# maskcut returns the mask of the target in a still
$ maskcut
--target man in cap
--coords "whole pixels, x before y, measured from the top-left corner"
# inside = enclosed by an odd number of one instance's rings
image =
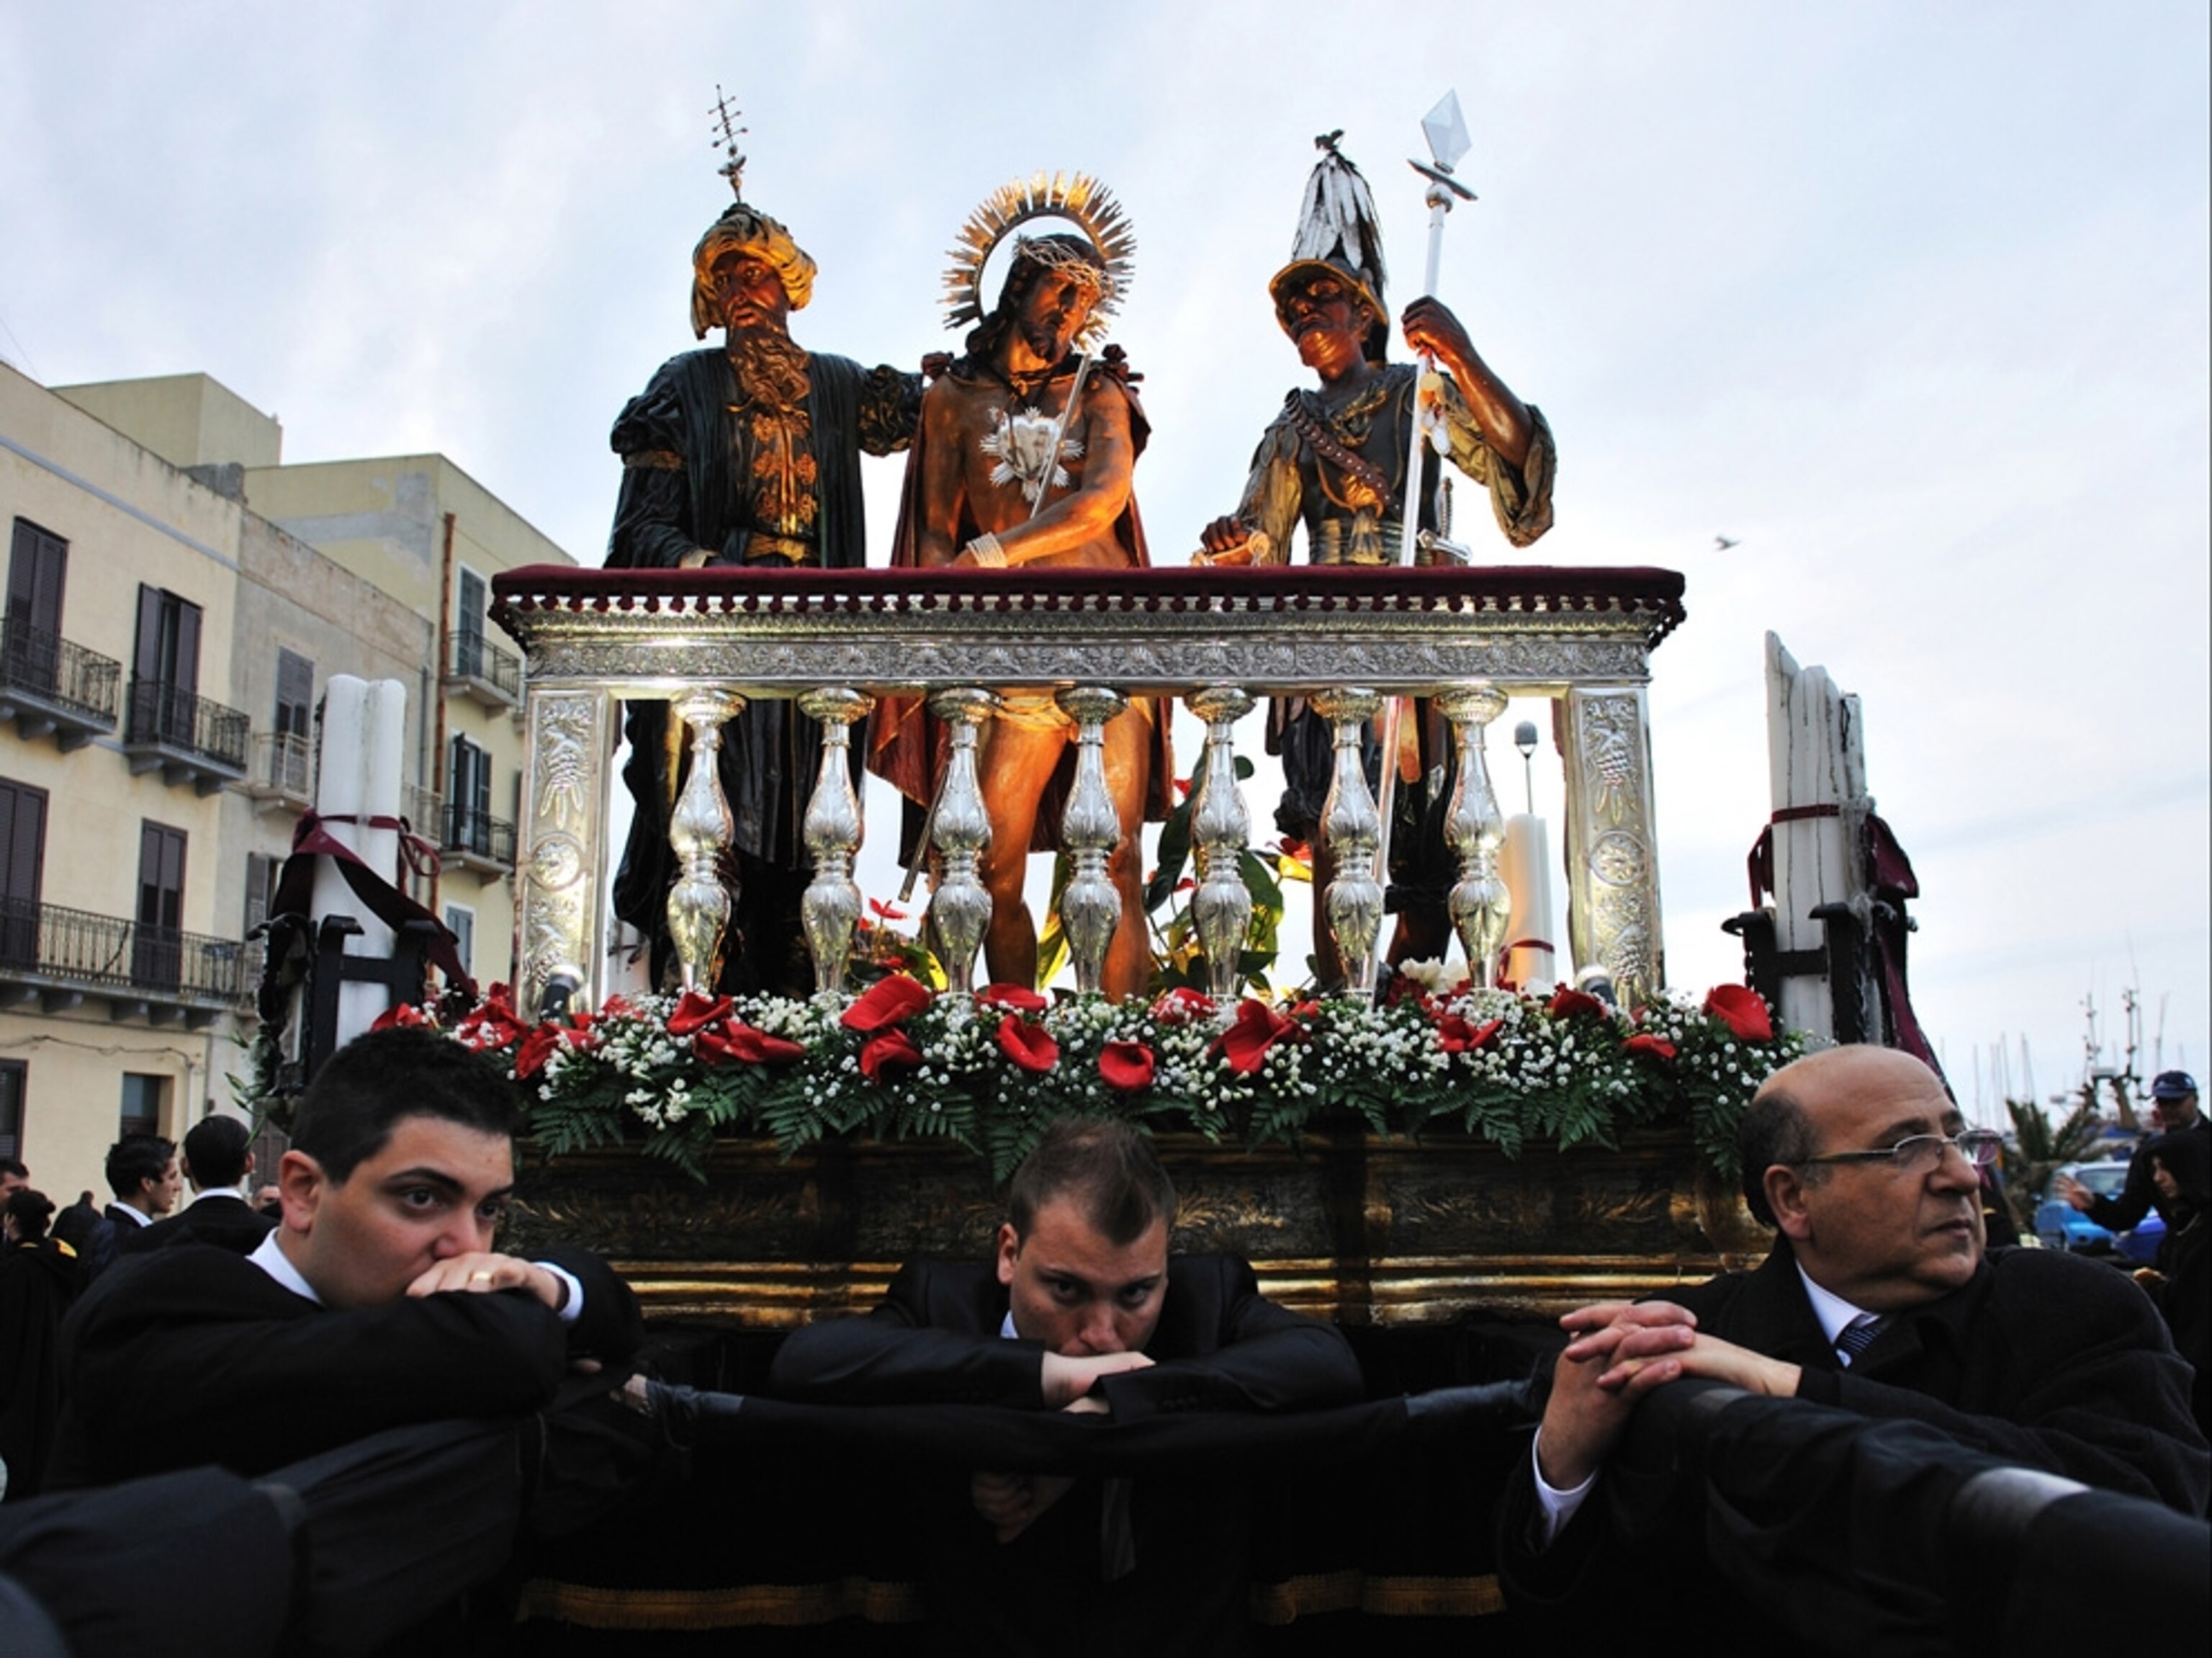
[[[1408,466],[1413,408],[1421,373],[1413,364],[1385,362],[1389,330],[1379,230],[1365,182],[1328,135],[1291,260],[1268,283],[1279,323],[1320,384],[1292,391],[1261,437],[1239,507],[1203,530],[1201,563],[1288,563],[1293,527],[1305,525],[1309,562],[1321,565],[1431,563],[1430,556],[1401,556],[1407,497],[1418,500],[1417,528],[1449,533],[1436,491],[1424,487]],[[1459,320],[1441,302],[1424,296],[1407,307],[1401,319],[1409,348],[1431,354],[1442,370],[1437,406],[1453,466],[1487,490],[1499,528],[1516,548],[1531,545],[1552,526],[1553,439],[1540,412],[1519,400],[1480,357]],[[1417,730],[1420,782],[1401,793],[1394,903],[1401,918],[1391,959],[1443,954],[1450,936],[1443,898],[1456,873],[1443,849],[1442,819],[1449,790],[1442,731]],[[1270,718],[1269,750],[1282,756],[1286,787],[1276,819],[1283,833],[1314,844],[1316,891],[1334,878],[1334,859],[1318,828],[1333,771],[1334,740],[1328,724],[1300,702],[1277,704]],[[1341,960],[1316,905],[1316,955],[1323,984],[1342,980]]]
[[[790,338],[787,316],[808,303],[817,268],[781,223],[740,199],[717,218],[695,249],[691,319],[696,338],[718,324],[726,331],[724,345],[672,358],[617,419],[611,442],[625,467],[606,559],[608,568],[860,568],[866,562],[860,456],[899,451],[910,442],[921,402],[921,376],[805,350]],[[819,765],[820,728],[787,700],[758,698],[722,728],[719,771],[734,828],[728,858],[738,884],[720,988],[805,992],[813,983],[800,946],[799,905],[809,864],[800,833],[808,792]],[[614,892],[616,914],[653,941],[653,978],[658,985],[672,954],[664,911],[675,868],[667,831],[684,761],[684,729],[660,701],[630,704],[624,777],[638,805]]]
[[[924,397],[894,563],[927,568],[1133,568],[1149,563],[1131,489],[1149,426],[1111,351],[1103,365],[1079,377],[1076,346],[1111,293],[1108,262],[1085,235],[1021,237],[995,307],[968,338],[966,351]],[[993,980],[1034,985],[1038,946],[1023,891],[1029,851],[1056,849],[1074,728],[1048,692],[1003,692],[997,717],[984,731],[979,771],[992,833],[981,870],[994,902],[984,950]],[[1139,875],[1139,838],[1146,812],[1165,815],[1162,792],[1173,771],[1164,727],[1149,699],[1138,698],[1104,727],[1104,771],[1121,829],[1109,870],[1122,898],[1120,920],[1105,959],[1102,988],[1116,998],[1143,992],[1150,968]],[[937,778],[918,704],[885,709],[872,746],[872,765],[915,801],[925,802]]]
[[[2124,1186],[2118,1198],[2101,1197],[2069,1176],[2062,1176],[2061,1195],[2074,1209],[2106,1229],[2118,1234],[2136,1226],[2154,1206],[2171,1228],[2180,1223],[2155,1180],[2154,1137],[2145,1140],[2132,1155]],[[2160,1135],[2212,1133],[2212,1126],[2200,1111],[2197,1086],[2191,1074],[2179,1070],[2161,1072],[2153,1082],[2151,1094]]]

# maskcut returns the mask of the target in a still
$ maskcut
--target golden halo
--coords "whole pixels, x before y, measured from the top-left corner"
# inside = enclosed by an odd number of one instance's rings
[[[1106,265],[1101,296],[1077,342],[1087,349],[1097,344],[1133,277],[1136,241],[1127,217],[1108,186],[1089,174],[1040,172],[1025,180],[1015,180],[1000,187],[976,207],[959,232],[957,246],[947,253],[951,263],[944,275],[946,326],[953,331],[981,321],[988,312],[982,289],[987,262],[1004,238],[1018,226],[1039,218],[1059,218],[1070,223],[1087,239]]]

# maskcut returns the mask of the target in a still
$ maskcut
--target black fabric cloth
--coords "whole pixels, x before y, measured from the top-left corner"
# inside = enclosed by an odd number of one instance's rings
[[[1968,1284],[1923,1307],[1894,1314],[1863,1357],[1846,1370],[1821,1329],[1786,1242],[1752,1274],[1731,1274],[1660,1296],[1691,1308],[1703,1332],[1802,1367],[1798,1399],[1872,1419],[1919,1422],[1974,1451],[2198,1515],[2212,1484],[2212,1454],[2188,1412],[2186,1373],[2152,1306],[2129,1278],[2097,1262],[2039,1249],[1992,1250]],[[1713,1581],[1711,1564],[1692,1551],[1701,1533],[1695,1497],[1671,1467],[1637,1468],[1617,1462],[1547,1551],[1532,1546],[1536,1503],[1533,1470],[1521,1460],[1500,1509],[1500,1578],[1518,1605],[1547,1608],[1577,1632],[1589,1633],[1635,1602],[1640,1590],[1683,1594],[1685,1582],[1710,1588],[1717,1619],[1741,1618],[1743,1607]]]
[[[697,549],[707,550],[714,564],[743,565],[756,527],[750,517],[749,434],[734,372],[726,350],[710,348],[672,358],[618,417],[610,441],[626,465],[605,564],[611,569],[672,568]],[[787,698],[757,698],[722,729],[718,769],[732,821],[731,862],[738,891],[721,988],[730,991],[811,989],[811,973],[793,954],[807,862],[802,835],[804,812],[821,760],[820,728]],[[909,442],[919,409],[921,379],[883,366],[870,371],[842,357],[810,353],[807,399],[815,498],[811,564],[831,569],[863,568],[866,561],[860,454],[890,454]],[[667,837],[669,806],[683,780],[668,775],[669,707],[664,701],[631,702],[624,729],[631,747],[623,774],[637,807],[614,887],[615,913],[652,941],[654,983],[672,957],[664,911],[675,867]],[[860,753],[851,756],[857,788]]]
[[[12,1580],[22,1599],[15,1604],[0,1591],[0,1651],[21,1658],[52,1651],[94,1658],[112,1655],[191,1654],[253,1658],[278,1652],[295,1584],[295,1509],[231,1472],[199,1467],[104,1490],[48,1496],[0,1512],[0,1586]],[[40,1621],[68,1644],[50,1648],[38,1644]]]
[[[965,1473],[932,1475],[932,1523],[917,1543],[917,1570],[925,1585],[933,1651],[971,1653],[1233,1653],[1245,1650],[1251,1521],[1249,1486],[1232,1474],[1203,1469],[1183,1477],[1139,1479],[1125,1485],[1085,1478],[1010,1543],[1000,1545],[975,1510]],[[1007,1295],[989,1265],[927,1261],[908,1264],[868,1318],[830,1321],[795,1332],[780,1351],[769,1379],[772,1390],[802,1401],[842,1405],[974,1406],[1042,1411],[1042,1344],[1002,1338]],[[1358,1365],[1339,1332],[1267,1302],[1246,1263],[1230,1256],[1173,1257],[1160,1320],[1146,1350],[1156,1364],[1099,1383],[1118,1432],[1190,1413],[1309,1410],[1358,1401],[1363,1391]],[[1127,1500],[1135,1568],[1110,1580],[1102,1560],[1110,1504]]]
[[[11,1503],[36,1496],[43,1488],[45,1466],[59,1414],[58,1336],[62,1320],[77,1295],[80,1264],[72,1251],[50,1238],[9,1246],[0,1259],[0,1460],[7,1468],[6,1500]]]
[[[575,1275],[585,1289],[582,1317],[568,1326],[528,1293],[442,1294],[346,1312],[330,1311],[285,1289],[244,1257],[211,1245],[187,1244],[125,1259],[89,1292],[64,1324],[62,1342],[66,1401],[48,1476],[52,1488],[94,1484],[209,1462],[254,1475],[392,1427],[461,1417],[513,1417],[540,1411],[553,1401],[574,1356],[620,1362],[642,1343],[642,1321],[629,1289],[596,1258],[580,1251],[547,1250],[544,1258]]]
[[[2199,1650],[2207,1618],[2206,1526],[2142,1500],[2075,1487],[1971,1449],[1919,1421],[1870,1421],[1852,1411],[1748,1394],[1718,1384],[1695,1381],[1662,1390],[1636,1417],[1619,1460],[1701,1492],[1708,1554],[1756,1614],[1765,1650],[1858,1654],[2075,1653],[2152,1643],[2160,1649]],[[1697,1525],[1669,1503],[1645,1516],[1655,1526]],[[2055,1599],[2089,1609],[2061,1613]],[[2045,1588],[2053,1577],[2064,1585],[2062,1597]]]
[[[200,1198],[154,1224],[119,1236],[118,1252],[128,1255],[170,1247],[186,1242],[207,1243],[244,1255],[252,1253],[276,1223],[274,1216],[261,1213],[235,1194],[224,1193]]]

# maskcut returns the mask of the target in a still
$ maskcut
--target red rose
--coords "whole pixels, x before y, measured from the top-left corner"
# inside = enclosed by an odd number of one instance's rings
[[[859,1063],[863,1076],[872,1082],[884,1082],[921,1067],[924,1056],[905,1032],[894,1028],[884,1031],[872,1038],[861,1049]]]
[[[1462,1015],[1448,1015],[1437,1021],[1437,1027],[1440,1045],[1446,1053],[1472,1052],[1482,1048],[1492,1039],[1503,1027],[1503,1019],[1494,1019],[1477,1027],[1471,1027]]]
[[[1027,1012],[1041,1012],[1048,1006],[1048,999],[1032,989],[1014,984],[994,983],[976,993],[976,1000],[981,1003]]]
[[[1216,1005],[1209,997],[1188,986],[1181,986],[1166,992],[1157,1000],[1151,1009],[1153,1017],[1165,1023],[1182,1024],[1212,1016],[1216,1010]]]
[[[890,974],[878,981],[845,1012],[840,1021],[846,1027],[865,1034],[894,1027],[929,1003],[932,995],[927,989],[906,974]]]
[[[1557,990],[1547,1006],[1547,1012],[1557,1020],[1580,1015],[1604,1016],[1607,1011],[1605,1004],[1596,997],[1563,985]]]
[[[635,1009],[627,999],[618,994],[609,996],[600,1008],[598,1016],[602,1018],[635,1015]],[[579,1015],[579,1023],[592,1015]]]
[[[1101,1051],[1099,1064],[1100,1074],[1109,1088],[1120,1092],[1135,1092],[1149,1087],[1155,1076],[1156,1061],[1152,1051],[1142,1043],[1131,1040],[1118,1040],[1107,1043]]]
[[[411,1004],[401,1003],[392,1007],[375,1019],[368,1028],[371,1033],[392,1028],[428,1027],[434,1021],[418,1008]]]
[[[1763,1043],[1772,1041],[1774,1033],[1769,1007],[1757,993],[1739,984],[1722,984],[1712,989],[1704,1004],[1704,1010],[1724,1023],[1736,1038],[1747,1041]]]
[[[1239,1004],[1235,1023],[1210,1045],[1209,1052],[1219,1055],[1234,1073],[1251,1075],[1262,1066],[1267,1051],[1279,1039],[1299,1030],[1295,1022],[1257,999],[1247,999]]]
[[[527,1081],[539,1075],[555,1048],[562,1043],[562,1028],[552,1023],[545,1023],[532,1028],[523,1040],[514,1057],[513,1069],[516,1080]]]
[[[1630,1036],[1624,1044],[1624,1051],[1649,1054],[1662,1060],[1671,1060],[1676,1057],[1677,1050],[1674,1045],[1654,1033],[1646,1032]]]
[[[488,1000],[464,1019],[455,1030],[456,1039],[469,1048],[479,1051],[506,1048],[523,1038],[527,1028],[514,1016],[510,1008],[501,1003]]]
[[[693,1051],[704,1064],[714,1064],[733,1062],[750,1064],[786,1064],[805,1058],[805,1051],[801,1045],[773,1036],[732,1019],[724,1025],[701,1029],[693,1039]]]
[[[672,1037],[689,1036],[729,1016],[732,1009],[732,1001],[727,997],[712,997],[696,991],[686,991],[666,1021],[667,1033]]]
[[[1025,1021],[1018,1013],[1009,1012],[1001,1019],[996,1033],[999,1047],[1017,1067],[1035,1075],[1051,1071],[1060,1057],[1057,1041],[1042,1025]]]

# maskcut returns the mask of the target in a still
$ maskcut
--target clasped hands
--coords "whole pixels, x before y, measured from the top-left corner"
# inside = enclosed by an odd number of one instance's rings
[[[1559,1320],[1572,1338],[1559,1356],[1538,1441],[1537,1462],[1545,1483],[1559,1490],[1571,1490],[1584,1484],[1610,1455],[1641,1398],[1670,1381],[1692,1376],[1723,1381],[1762,1394],[1789,1398],[1797,1392],[1800,1368],[1699,1332],[1690,1309],[1662,1300],[1638,1303],[1602,1302],[1575,1310]]]
[[[1041,1474],[978,1472],[971,1476],[971,1497],[978,1515],[990,1526],[999,1544],[1010,1543],[1072,1488],[1073,1478]],[[1042,1356],[1042,1388],[1046,1406],[1073,1414],[1110,1414],[1110,1405],[1090,1390],[1103,1376],[1152,1367],[1154,1362],[1142,1352],[1121,1352],[1072,1357],[1048,1352]]]

